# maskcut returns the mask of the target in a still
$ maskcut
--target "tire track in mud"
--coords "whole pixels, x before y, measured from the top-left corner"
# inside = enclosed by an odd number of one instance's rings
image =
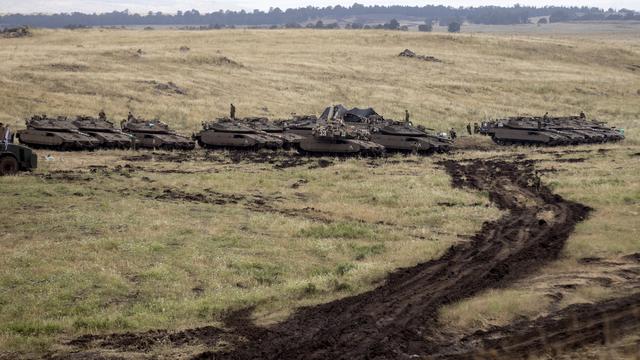
[[[590,209],[580,204],[562,199],[540,183],[532,161],[519,161],[511,163],[497,160],[476,160],[465,163],[445,161],[440,163],[452,176],[454,186],[472,188],[488,192],[492,201],[507,213],[497,220],[485,223],[480,231],[468,242],[450,248],[441,258],[397,271],[389,275],[384,285],[363,294],[299,310],[287,320],[268,328],[257,328],[248,323],[234,328],[249,340],[230,352],[199,354],[198,359],[319,359],[408,358],[436,353],[447,336],[439,332],[437,316],[441,306],[469,297],[485,289],[496,287],[523,276],[557,258],[565,242],[577,223],[586,218]]]
[[[254,326],[246,311],[229,316],[225,322],[227,329],[219,339],[236,345],[234,349],[200,353],[195,359],[397,359],[423,357],[465,358],[475,346],[508,348],[512,344],[518,344],[516,324],[512,330],[505,329],[502,342],[490,343],[491,334],[467,338],[466,347],[455,348],[452,344],[455,340],[451,335],[442,332],[438,323],[438,311],[442,306],[470,297],[485,289],[506,285],[513,280],[522,278],[558,257],[575,225],[586,218],[590,211],[588,207],[562,198],[540,183],[532,161],[475,160],[466,162],[447,161],[439,162],[452,177],[453,185],[488,192],[491,200],[506,213],[497,220],[484,223],[482,229],[467,242],[451,247],[441,258],[396,271],[388,276],[385,283],[372,291],[320,305],[299,309],[286,321],[267,327]],[[558,318],[552,318],[546,323],[531,323],[532,332],[539,325],[554,329],[564,325],[562,311]],[[626,308],[615,303],[607,307],[610,314],[625,313]],[[592,341],[594,336],[576,337],[573,346]],[[510,354],[524,354],[531,348],[517,345]],[[236,337],[236,341],[230,340],[232,334]]]
[[[609,344],[615,339],[619,339],[630,332],[640,330],[640,292],[631,295],[594,304],[581,304],[573,305],[547,316],[540,317],[534,320],[523,320],[504,326],[466,336],[440,349],[437,355],[430,356],[431,359],[467,359],[471,360],[528,358],[533,355],[558,355],[564,351],[578,348],[586,344]],[[640,348],[637,355],[640,356]]]

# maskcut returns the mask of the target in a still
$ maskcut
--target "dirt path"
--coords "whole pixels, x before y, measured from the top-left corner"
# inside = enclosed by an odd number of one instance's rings
[[[254,359],[304,359],[409,358],[415,355],[431,355],[443,340],[437,326],[437,311],[443,305],[469,297],[484,289],[498,286],[508,281],[525,275],[556,258],[576,223],[584,219],[590,210],[583,205],[564,200],[539,183],[532,162],[522,161],[511,163],[480,160],[468,163],[449,161],[441,163],[452,176],[454,185],[487,191],[497,206],[509,212],[496,221],[485,223],[481,231],[469,242],[450,248],[442,258],[397,271],[389,276],[385,284],[374,290],[360,295],[301,310],[285,321],[262,331],[249,331],[250,325],[240,332],[248,335],[248,342],[227,353],[204,353],[197,358]]]
[[[287,320],[267,328],[257,327],[250,321],[247,311],[228,318],[226,330],[209,338],[207,344],[214,344],[216,339],[236,344],[231,349],[199,354],[195,358],[202,359],[397,359],[423,357],[467,358],[477,355],[472,349],[502,349],[504,354],[524,356],[539,345],[534,341],[523,345],[523,340],[539,327],[545,329],[567,328],[565,316],[572,316],[570,311],[548,319],[505,327],[501,333],[472,336],[454,346],[450,335],[441,332],[437,317],[441,306],[467,298],[483,290],[504,285],[513,280],[524,277],[557,257],[576,224],[586,218],[591,209],[555,195],[539,181],[532,161],[476,160],[464,163],[445,161],[441,163],[452,176],[454,187],[468,187],[487,192],[494,203],[506,213],[498,220],[485,223],[480,231],[469,241],[450,248],[441,258],[397,271],[389,275],[384,285],[363,294],[299,310]],[[581,333],[589,334],[599,320],[590,321],[585,317],[584,326],[558,333],[574,334],[571,341],[562,336],[555,337],[568,345],[586,343],[597,338],[598,334],[579,337]],[[638,303],[636,298],[602,307],[607,314],[620,320],[620,327],[628,323],[629,313]],[[108,341],[110,348],[118,348],[117,341]],[[100,339],[94,339],[83,345],[92,347],[90,343]],[[190,336],[201,339],[197,333]]]

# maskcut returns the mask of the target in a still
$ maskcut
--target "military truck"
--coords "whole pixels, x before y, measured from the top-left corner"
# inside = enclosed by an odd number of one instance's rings
[[[100,145],[100,140],[80,131],[68,118],[64,117],[51,118],[46,115],[39,116],[37,115],[26,121],[26,129],[17,131],[16,136],[21,143],[36,148],[46,148],[63,151],[68,150],[90,150],[94,149]]]
[[[195,148],[195,143],[187,137],[178,134],[171,130],[168,125],[156,119],[152,120],[147,120],[135,118],[130,114],[127,120],[123,120],[121,124],[123,131],[135,137],[135,146],[142,148],[162,149],[167,150],[191,150]]]
[[[37,168],[37,155],[28,147],[10,143],[0,142],[0,176],[16,174],[19,171],[28,171]]]
[[[264,131],[248,126],[247,121],[225,117],[212,121],[202,123],[203,129],[191,137],[202,147],[207,148],[228,148],[258,150],[262,148],[275,149],[281,148],[285,144],[283,140]]]
[[[79,130],[96,138],[100,143],[100,147],[107,148],[114,148],[127,149],[132,147],[134,143],[134,138],[132,135],[126,134],[119,129],[116,129],[113,123],[107,120],[102,112],[99,117],[95,118],[88,116],[79,116],[72,122]]]

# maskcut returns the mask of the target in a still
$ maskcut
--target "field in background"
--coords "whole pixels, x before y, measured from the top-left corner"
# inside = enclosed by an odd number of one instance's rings
[[[287,117],[292,113],[319,113],[330,103],[343,103],[349,106],[371,106],[387,117],[402,118],[407,108],[416,122],[442,129],[456,126],[460,131],[467,122],[514,114],[576,114],[581,111],[625,128],[632,128],[640,113],[637,103],[640,97],[638,41],[639,31],[622,33],[614,39],[609,36],[513,36],[462,34],[457,35],[379,31],[325,31],[303,30],[148,31],[118,30],[37,31],[32,38],[2,40],[0,72],[0,121],[22,126],[22,119],[32,114],[46,112],[53,115],[94,114],[102,109],[119,121],[129,110],[141,116],[158,117],[180,130],[190,133],[198,129],[201,121],[228,114],[229,103],[235,103],[239,115]],[[441,59],[442,63],[423,62],[396,56],[405,48]],[[174,88],[161,86],[170,82],[185,91],[187,95],[179,95]],[[639,139],[631,130],[631,138]]]
[[[450,245],[473,234],[483,221],[499,216],[484,194],[451,189],[448,175],[435,164],[442,158],[508,157],[519,153],[538,160],[543,179],[557,193],[595,208],[591,218],[578,226],[559,262],[506,289],[494,290],[442,310],[441,319],[452,332],[504,324],[521,316],[532,317],[574,303],[616,296],[637,285],[620,275],[635,265],[624,257],[639,251],[640,181],[637,176],[640,155],[640,67],[640,31],[626,30],[616,34],[580,32],[565,35],[429,34],[380,31],[244,30],[207,31],[123,30],[36,31],[34,37],[0,41],[0,121],[23,128],[23,118],[39,112],[53,115],[96,114],[101,108],[118,121],[131,111],[141,116],[158,117],[185,134],[197,131],[202,120],[225,115],[232,101],[240,114],[286,117],[292,113],[319,113],[326,105],[339,102],[349,106],[371,106],[387,117],[401,118],[407,108],[417,123],[440,129],[456,127],[460,133],[466,123],[510,114],[575,114],[581,111],[626,129],[628,138],[624,143],[549,149],[521,148],[459,153],[429,158],[395,156],[389,159],[365,160],[312,159],[284,165],[281,159],[237,160],[223,152],[210,157],[203,152],[181,164],[161,152],[148,161],[132,161],[144,152],[102,151],[90,153],[39,152],[42,165],[35,173],[0,179],[0,214],[0,245],[0,356],[51,351],[76,334],[166,328],[174,329],[216,323],[227,311],[256,304],[258,323],[280,320],[295,307],[327,301],[372,288],[390,271],[438,256]],[[441,64],[396,57],[405,48],[444,60]],[[595,257],[623,264],[612,267],[582,260]],[[171,82],[186,93],[161,85]]]

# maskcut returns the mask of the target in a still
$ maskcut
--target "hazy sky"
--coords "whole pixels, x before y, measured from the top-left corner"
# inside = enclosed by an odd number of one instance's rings
[[[327,0],[304,0],[300,1],[286,0],[244,0],[238,1],[220,0],[216,1],[206,0],[0,0],[0,13],[69,12],[75,11],[88,12],[103,12],[128,9],[133,12],[145,13],[151,11],[174,12],[178,10],[188,10],[193,8],[206,12],[222,9],[237,10],[244,9],[248,10],[255,9],[267,10],[271,7],[289,8],[303,7],[308,5],[323,6],[340,4],[346,6],[351,5],[355,1]],[[368,5],[414,5],[437,4],[452,6],[468,6],[491,5],[511,6],[515,3],[538,6],[551,5],[582,5],[616,9],[625,8],[640,10],[640,0],[565,0],[561,1],[539,0],[522,0],[518,1],[502,0],[456,0],[452,1],[442,0],[433,2],[404,0],[361,0],[357,3]]]

